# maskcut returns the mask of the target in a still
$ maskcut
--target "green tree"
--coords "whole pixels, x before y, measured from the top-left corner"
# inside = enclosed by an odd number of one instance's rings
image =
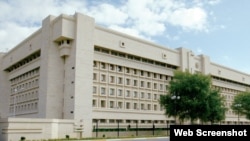
[[[211,80],[210,76],[198,73],[192,74],[188,72],[175,71],[173,79],[170,83],[168,94],[161,96],[160,101],[161,106],[165,107],[165,114],[168,116],[173,116],[177,118],[181,121],[190,120],[193,125],[194,121],[199,119],[203,121],[216,121],[224,117],[223,115],[219,116],[217,115],[219,111],[224,111],[220,108],[224,107],[219,96],[217,91],[213,91],[211,88]],[[217,114],[212,116],[212,111],[216,111]],[[214,105],[219,103],[219,106]],[[219,100],[216,103],[215,100]],[[209,120],[208,116],[211,116]]]
[[[207,113],[202,115],[202,117],[200,117],[201,121],[204,122],[211,122],[211,124],[218,122],[224,119],[225,119],[225,113],[227,109],[224,104],[225,102],[225,101],[224,97],[220,96],[220,94],[218,90],[215,90],[211,89],[207,99],[207,102],[209,109]]]
[[[231,106],[231,109],[236,113],[239,115],[245,115],[247,119],[249,119],[250,121],[250,92],[247,91],[245,92],[240,93],[234,97],[234,100]]]

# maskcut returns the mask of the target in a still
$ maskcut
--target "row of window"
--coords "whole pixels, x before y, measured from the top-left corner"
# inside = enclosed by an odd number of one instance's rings
[[[249,84],[245,84],[240,82],[235,81],[223,78],[221,77],[213,76],[211,77],[215,80],[222,81],[223,82],[232,84],[246,87],[246,88],[250,88],[250,85]],[[244,80],[245,80],[245,79],[244,78]]]
[[[33,100],[37,100],[38,98],[38,91],[37,89],[35,90],[27,91],[27,92],[16,95],[11,96],[10,103],[11,105],[21,103],[28,102]]]
[[[17,85],[12,87],[11,90],[12,94],[18,94],[24,91],[31,89],[35,87],[38,87],[39,85],[39,80],[38,78],[35,78],[31,79],[27,79],[29,80],[22,82],[24,83],[17,84]]]
[[[33,101],[33,102],[26,103],[24,104],[20,104],[14,105],[9,108],[9,113],[14,116],[17,115],[23,114],[36,111],[38,110],[38,103],[37,101]]]
[[[18,62],[6,69],[5,71],[12,72],[12,71],[17,69],[18,68],[27,64],[33,61],[33,60],[37,60],[35,59],[40,58],[41,53],[40,50],[30,55]],[[11,60],[12,62],[12,57]]]
[[[151,91],[144,91],[132,90],[126,89],[128,90],[124,90],[120,88],[110,88],[109,87],[108,92],[106,87],[100,87],[100,92],[97,91],[98,86],[93,86],[93,93],[94,95],[105,96],[117,97],[124,98],[132,98],[139,99],[137,98],[143,99],[154,100],[158,100],[160,96],[156,93],[152,94]]]
[[[136,79],[126,78],[122,77],[124,76],[118,76],[110,75],[108,80],[107,78],[108,76],[104,74],[101,74],[100,79],[100,81],[98,81],[98,73],[94,73],[93,76],[93,80],[94,82],[107,83],[115,85],[118,84],[118,85],[122,85],[136,87],[151,89],[158,90],[162,91],[166,89],[168,85],[164,85],[164,83],[160,83],[155,81],[156,82],[153,82],[149,80],[145,80],[141,79],[139,80],[135,78]]]
[[[171,76],[163,75],[164,74],[159,74],[143,70],[133,69],[135,68],[124,67],[119,65],[109,64],[107,63],[94,61],[94,69],[101,70],[107,70],[111,72],[115,72],[120,73],[130,74],[134,76],[138,76],[150,78],[164,80],[169,80],[169,82],[172,78]]]
[[[37,77],[35,76],[39,75],[39,68],[35,68],[37,69],[34,69],[23,74],[18,76],[19,77],[16,77],[10,80],[12,85],[13,85],[22,81],[24,81],[33,77]]]
[[[144,103],[136,102],[131,102],[127,101],[127,102],[111,100],[100,99],[98,103],[98,100],[97,99],[93,99],[92,104],[93,107],[105,108],[122,109],[139,110],[160,111],[164,110],[163,109],[159,104],[154,104],[148,103],[142,102]]]
[[[133,123],[131,124],[135,123],[134,124],[138,123],[141,124],[139,123],[148,124],[146,123],[150,124],[152,123],[159,124],[164,124],[169,123],[172,121],[164,120],[121,120],[120,118],[119,123]],[[100,123],[116,123],[117,121],[117,119],[93,119],[93,124],[94,124],[98,121]]]
[[[126,59],[128,59],[132,61],[137,61],[145,63],[152,65],[160,66],[161,67],[166,67],[170,69],[177,69],[178,67],[173,65],[164,63],[162,62],[157,61],[146,58],[141,57],[129,54],[128,54],[121,52],[116,51],[107,49],[105,48],[95,46],[94,50],[96,51],[94,52],[98,52],[114,56],[119,57]]]

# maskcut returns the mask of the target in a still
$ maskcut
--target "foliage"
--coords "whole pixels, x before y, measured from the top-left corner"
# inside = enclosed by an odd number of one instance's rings
[[[211,80],[210,76],[198,73],[192,74],[188,72],[175,71],[173,79],[170,83],[168,94],[161,96],[159,103],[165,108],[165,114],[168,116],[173,116],[177,117],[182,121],[187,120],[191,120],[191,123],[199,119],[203,121],[213,121],[222,120],[225,116],[225,112],[222,112],[220,116],[219,113],[220,111],[225,111],[222,100],[217,91],[211,89]],[[175,97],[179,97],[179,99],[172,99]]]
[[[250,92],[246,91],[248,92],[244,92],[237,94],[239,95],[236,95],[232,104],[231,107],[234,112],[240,115],[245,115],[247,119],[249,119],[250,121]]]
[[[212,123],[218,122],[224,119],[225,119],[225,113],[227,109],[224,104],[225,102],[225,101],[224,97],[220,96],[220,95],[218,90],[211,90],[209,94],[207,99],[207,103],[209,107],[209,111],[201,117],[201,120],[204,122],[210,121]]]

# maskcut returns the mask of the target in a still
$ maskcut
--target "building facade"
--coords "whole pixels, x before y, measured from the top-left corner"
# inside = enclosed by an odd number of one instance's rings
[[[235,95],[250,88],[250,75],[215,63],[210,61],[209,57],[205,55],[195,55],[191,50],[184,48],[171,49],[140,39],[96,25],[94,18],[76,12],[74,15],[49,16],[43,20],[41,28],[34,33],[8,52],[0,54],[0,64],[1,68],[0,75],[0,89],[1,93],[0,106],[0,118],[45,119],[72,120],[84,127],[83,136],[89,137],[93,135],[93,130],[99,122],[99,128],[115,128],[118,121],[122,127],[132,126],[139,123],[141,127],[146,128],[154,124],[159,128],[163,128],[174,121],[173,117],[166,117],[163,110],[158,101],[159,97],[167,93],[169,83],[172,79],[174,70],[179,69],[183,71],[187,70],[193,73],[211,74],[213,87],[219,88],[222,94],[226,99],[226,107],[230,107]],[[233,124],[238,121],[238,116],[229,109],[226,114],[226,120],[222,123],[229,124]],[[243,125],[248,122],[244,117],[240,117],[240,121]],[[6,130],[2,126],[1,130]]]

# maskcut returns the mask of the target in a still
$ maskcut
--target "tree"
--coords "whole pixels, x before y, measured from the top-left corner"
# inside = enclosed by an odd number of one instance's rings
[[[208,96],[207,101],[207,102],[209,109],[207,113],[208,114],[202,114],[204,115],[200,118],[202,122],[209,122],[207,121],[211,122],[211,124],[218,122],[224,119],[225,119],[225,113],[227,109],[224,104],[225,102],[225,101],[224,97],[220,96],[219,91],[217,90],[211,90]]]
[[[244,92],[240,93],[234,97],[234,100],[231,106],[232,110],[239,115],[245,115],[247,119],[249,119],[250,121],[250,92],[246,91],[248,92]]]
[[[160,101],[160,105],[165,108],[165,115],[170,116],[178,117],[182,121],[187,120],[191,120],[192,125],[195,120],[199,119],[203,121],[216,121],[226,116],[222,115],[218,116],[219,111],[223,111],[223,103],[220,98],[217,91],[211,90],[211,76],[205,75],[198,73],[192,74],[188,72],[175,71],[173,79],[170,83],[169,90],[166,95],[161,96]],[[179,99],[175,98],[179,96]],[[211,115],[215,113],[217,115]],[[212,116],[209,118],[207,117]],[[221,113],[224,114],[226,113]]]

